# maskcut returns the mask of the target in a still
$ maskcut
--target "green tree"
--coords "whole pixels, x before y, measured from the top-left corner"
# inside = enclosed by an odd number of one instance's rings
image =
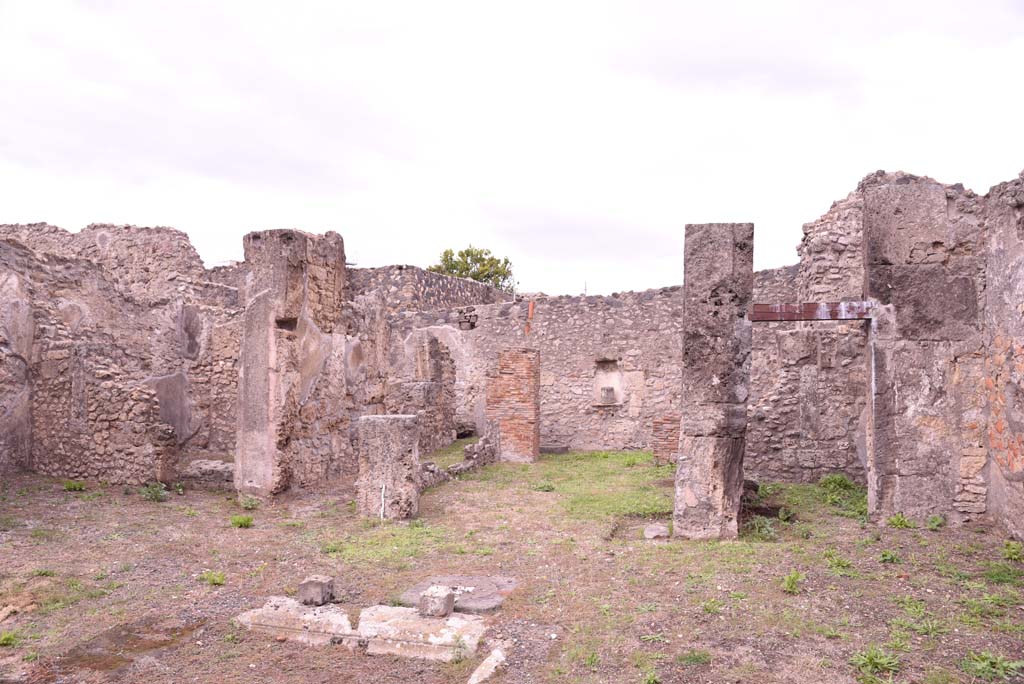
[[[440,263],[430,266],[428,270],[434,272],[452,276],[468,278],[487,284],[506,292],[512,292],[516,283],[513,275],[511,261],[507,258],[500,259],[492,254],[489,249],[470,246],[456,253],[451,249],[447,249],[440,255]]]

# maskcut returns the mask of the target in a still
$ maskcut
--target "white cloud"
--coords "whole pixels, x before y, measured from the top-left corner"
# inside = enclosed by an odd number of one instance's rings
[[[792,263],[801,228],[877,167],[926,174],[980,190],[1015,175],[1024,164],[1018,124],[1024,96],[1017,84],[1024,53],[1020,11],[1011,2],[866,2],[851,6],[806,2],[372,2],[64,2],[0,0],[0,221],[46,221],[74,229],[94,221],[172,225],[187,231],[208,263],[240,257],[242,233],[280,226],[344,234],[350,259],[362,265],[433,262],[443,248],[477,244],[511,257],[524,290],[607,292],[681,283],[682,227],[687,222],[753,220],[755,224],[758,268]]]

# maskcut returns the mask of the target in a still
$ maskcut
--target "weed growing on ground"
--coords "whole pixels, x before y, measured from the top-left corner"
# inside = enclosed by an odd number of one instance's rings
[[[16,630],[11,630],[0,632],[0,647],[15,647],[21,642],[21,634]]]
[[[230,518],[230,525],[236,528],[251,528],[253,525],[253,517],[249,515],[237,515]]]
[[[50,569],[35,569],[31,574],[32,576],[39,577],[51,577],[56,575],[56,572]]]
[[[887,518],[887,526],[896,529],[912,529],[916,528],[916,524],[912,520],[905,516],[901,511]]]
[[[928,517],[926,521],[926,526],[929,531],[937,531],[943,528],[946,522],[944,516],[937,514],[933,514]]]
[[[73,480],[64,481],[63,486],[64,491],[71,492],[78,492],[85,491],[86,487],[85,482],[81,481]]]
[[[851,576],[857,574],[853,570],[853,565],[851,561],[843,557],[834,549],[827,549],[823,554],[829,569],[832,574],[838,576]]]
[[[855,653],[850,659],[850,664],[857,668],[862,674],[875,675],[898,672],[900,665],[899,658],[894,654],[877,645],[873,645],[862,651]]]
[[[787,594],[794,595],[801,593],[800,583],[805,579],[805,575],[797,570],[794,570],[785,576],[781,583],[782,590]]]
[[[822,478],[818,484],[824,495],[824,502],[836,509],[836,513],[841,516],[865,520],[867,515],[867,502],[866,489],[855,484],[844,475],[840,474],[831,474]]]
[[[393,564],[401,564],[411,559],[436,550],[442,547],[446,541],[447,536],[444,528],[427,525],[397,524],[376,525],[341,539],[328,541],[321,546],[322,552],[345,562],[372,565],[380,563]]]
[[[555,491],[555,486],[550,482],[546,481],[542,481],[533,486],[533,490],[541,492],[551,492]]]
[[[1002,552],[1002,556],[1004,560],[1019,562],[1024,562],[1024,542],[1006,541],[1004,544]]]
[[[988,681],[995,681],[999,680],[1006,681],[1024,671],[1024,661],[1011,661],[1000,655],[987,651],[978,652],[970,652],[959,664],[960,668],[969,675]]]
[[[986,581],[993,584],[1003,584],[1016,585],[1021,583],[1021,580],[1024,575],[1024,570],[1017,567],[1010,562],[1002,561],[1004,562],[989,562],[985,564],[985,568],[983,576]]]
[[[756,515],[743,524],[743,530],[744,536],[752,538],[756,540],[765,542],[776,541],[778,536],[773,519],[758,515]]]
[[[160,482],[153,482],[141,488],[140,493],[144,500],[160,503],[164,501],[167,496],[166,486]]]
[[[706,601],[701,604],[702,611],[708,614],[715,615],[720,613],[723,606],[722,602],[718,599],[713,598]]]
[[[900,557],[897,552],[890,550],[883,550],[880,555],[880,562],[884,564],[897,564],[902,562]]]
[[[676,663],[686,666],[697,666],[707,664],[711,662],[712,658],[711,654],[705,650],[689,650],[675,657]]]
[[[645,672],[641,681],[642,684],[661,684],[662,681],[655,671],[649,670]]]
[[[239,505],[245,510],[254,510],[258,508],[260,504],[259,499],[251,496],[246,496],[240,500]]]
[[[206,570],[199,575],[199,580],[211,586],[220,586],[224,585],[226,581],[226,577],[224,572],[208,570]]]

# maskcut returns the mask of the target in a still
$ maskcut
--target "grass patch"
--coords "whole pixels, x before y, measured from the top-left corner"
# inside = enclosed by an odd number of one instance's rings
[[[260,500],[255,497],[249,496],[245,496],[239,501],[239,505],[245,510],[254,510],[258,508],[260,504]]]
[[[211,586],[223,586],[227,580],[224,572],[207,570],[198,575],[198,580]]]
[[[145,500],[158,503],[164,501],[167,497],[167,490],[165,485],[160,482],[154,482],[144,486],[140,490],[140,494]]]
[[[926,521],[926,526],[929,531],[937,531],[943,528],[946,523],[944,516],[937,514],[933,514],[928,517]]]
[[[850,664],[857,668],[863,675],[875,675],[898,672],[900,665],[899,658],[894,654],[877,645],[873,645],[862,651],[855,653],[850,659]]]
[[[984,579],[991,584],[998,584],[1019,585],[1024,574],[1024,570],[1009,562],[1004,561],[1002,562],[990,562],[985,564],[985,568],[983,574]]]
[[[253,525],[253,517],[249,515],[236,515],[230,517],[230,523],[232,527],[244,529],[251,528]]]
[[[426,456],[421,458],[421,462],[432,462],[439,468],[443,470],[464,460],[464,447],[478,441],[479,437],[469,437],[456,440],[447,446],[439,449]]]
[[[1006,541],[1003,546],[1002,555],[1003,559],[1006,560],[1016,562],[1024,562],[1024,543],[1013,541]]]
[[[1024,672],[1024,661],[1011,661],[1000,655],[987,651],[977,653],[971,652],[959,663],[960,669],[969,675],[987,681],[1009,681],[1013,677]]]
[[[16,630],[5,631],[0,632],[0,647],[15,647],[21,642],[21,634]]]
[[[915,523],[901,512],[898,512],[888,518],[886,523],[888,527],[896,529],[912,529],[917,527],[916,523]]]
[[[443,528],[431,526],[415,521],[409,524],[391,523],[377,525],[341,539],[326,542],[320,547],[323,553],[347,562],[370,565],[380,563],[394,564],[403,562],[441,548],[447,542],[447,534]]]
[[[85,482],[81,481],[73,480],[66,480],[63,484],[63,490],[69,492],[78,492],[85,491],[86,487]]]
[[[650,516],[670,514],[673,508],[671,488],[657,486],[657,481],[672,478],[674,474],[674,465],[653,466],[650,452],[612,452],[602,451],[544,455],[532,465],[500,464],[489,465],[467,476],[466,479],[486,482],[501,487],[515,487],[555,493],[557,501],[570,517],[584,519],[605,519],[620,516]]]
[[[794,570],[788,574],[782,579],[781,586],[783,592],[792,595],[796,595],[802,592],[800,584],[805,579],[805,575],[796,570]]]
[[[676,656],[675,659],[676,663],[685,666],[695,666],[704,665],[710,663],[712,659],[711,655],[707,650],[690,650]]]

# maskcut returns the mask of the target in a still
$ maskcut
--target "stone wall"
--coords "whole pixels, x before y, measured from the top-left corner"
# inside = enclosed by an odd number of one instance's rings
[[[446,276],[413,266],[405,265],[395,265],[375,268],[349,268],[351,290],[354,295],[376,292],[384,298],[388,310],[392,312],[405,310],[414,311],[435,311],[476,304],[491,304],[512,300],[512,295],[471,279]]]
[[[986,342],[982,387],[987,410],[984,445],[992,456],[988,463],[964,453],[959,464],[962,488],[968,490],[969,483],[980,476],[988,485],[988,501],[993,513],[1019,538],[1024,538],[1024,172],[1019,179],[993,187],[986,198],[987,261],[987,281],[985,290]]]
[[[866,360],[867,324],[855,321],[757,323],[754,327],[747,449],[744,468],[755,479],[813,482],[828,474],[839,472],[865,483],[863,438],[868,384]],[[863,300],[862,214],[863,199],[859,191],[836,203],[821,218],[804,226],[804,237],[798,249],[801,261],[793,266],[756,273],[754,301],[760,303],[790,303]]]
[[[682,304],[681,287],[669,288],[608,296],[570,297],[529,296],[504,304],[480,305],[439,312],[401,312],[391,317],[394,334],[402,339],[414,330],[428,331],[448,346],[456,366],[456,422],[461,426],[479,426],[485,421],[484,400],[488,377],[495,375],[499,351],[506,348],[527,345],[541,351],[541,446],[582,450],[650,448],[654,418],[679,410]]]

